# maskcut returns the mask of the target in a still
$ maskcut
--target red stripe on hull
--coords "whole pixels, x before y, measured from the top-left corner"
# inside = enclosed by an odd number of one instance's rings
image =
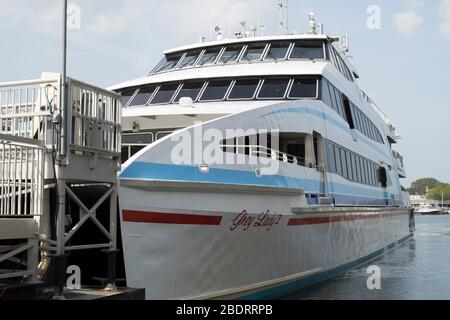
[[[325,224],[346,221],[362,220],[367,219],[373,219],[401,215],[406,213],[380,213],[378,214],[368,214],[346,215],[325,216],[317,217],[293,218],[289,219],[288,226],[297,226],[308,225]]]
[[[159,213],[153,212],[134,211],[128,210],[123,210],[123,220],[126,222],[153,223],[168,224],[174,224],[197,225],[220,225],[222,220],[221,216],[194,215],[190,214]]]

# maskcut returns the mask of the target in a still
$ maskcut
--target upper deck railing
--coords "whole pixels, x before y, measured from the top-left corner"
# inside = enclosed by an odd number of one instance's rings
[[[390,119],[388,117],[375,102],[373,102],[367,94],[362,90],[361,91],[362,96],[377,113],[388,127],[392,136],[392,138],[396,138],[397,137],[396,133],[396,129],[394,125]]]

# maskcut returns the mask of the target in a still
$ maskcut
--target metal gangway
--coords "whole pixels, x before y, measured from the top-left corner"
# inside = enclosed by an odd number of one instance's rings
[[[67,253],[77,250],[104,249],[108,255],[108,286],[114,287],[115,254],[117,250],[117,172],[120,168],[121,106],[120,95],[70,78],[63,82],[60,74],[43,73],[41,79],[4,83],[0,83],[0,284],[4,281],[34,282],[43,277],[48,271],[50,263],[55,263],[55,295],[61,295],[65,279]],[[73,237],[87,221],[92,221],[106,240],[102,243],[70,244]],[[89,208],[73,189],[88,189],[100,185],[107,191]],[[101,222],[97,215],[98,208],[108,200],[110,209],[107,225]],[[72,213],[67,212],[69,201],[78,204],[77,223],[70,223]]]

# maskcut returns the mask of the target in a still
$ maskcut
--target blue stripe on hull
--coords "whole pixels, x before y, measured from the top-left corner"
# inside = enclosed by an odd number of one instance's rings
[[[201,173],[198,168],[193,166],[151,163],[135,161],[131,164],[120,174],[120,178],[145,179],[185,181],[200,182],[223,183],[238,185],[252,185],[302,189],[309,194],[324,194],[323,183],[317,180],[303,179],[280,175],[269,175],[257,177],[255,173],[251,171],[238,170],[215,168],[211,168],[207,174]],[[336,200],[337,205],[379,206],[386,206],[385,199],[389,198],[389,193],[383,193],[382,189],[377,190],[372,190],[353,185],[348,185],[341,183],[330,182],[329,187]],[[339,194],[343,193],[347,195]]]
[[[386,247],[366,256],[340,266],[320,273],[316,274],[279,286],[264,290],[248,295],[242,296],[237,300],[258,300],[271,299],[283,296],[295,291],[331,278],[339,274],[375,259],[379,257],[384,253],[387,248],[389,250],[395,247],[396,244],[400,245],[413,237],[413,232],[411,234],[391,244]]]

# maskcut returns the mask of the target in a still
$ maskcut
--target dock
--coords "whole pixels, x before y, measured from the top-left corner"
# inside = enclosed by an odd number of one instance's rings
[[[117,94],[68,77],[64,81],[60,74],[43,73],[41,79],[4,83],[0,84],[0,299],[13,298],[19,291],[21,298],[38,299],[38,292],[50,292],[51,298],[100,299],[138,298],[143,296],[142,290],[125,288],[119,289],[116,282],[121,255],[118,244],[117,173],[120,169],[121,123],[121,97]],[[74,282],[80,282],[86,288],[94,288],[98,277],[106,279],[104,289],[67,290],[66,281],[74,269],[80,271],[73,273]]]

